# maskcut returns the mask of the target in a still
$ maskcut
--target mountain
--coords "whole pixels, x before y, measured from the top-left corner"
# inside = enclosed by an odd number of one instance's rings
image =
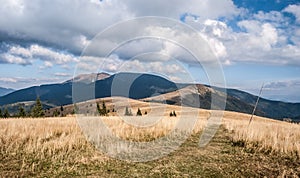
[[[8,88],[4,88],[0,87],[0,96],[3,96],[8,94],[14,91],[13,89]]]
[[[36,86],[16,91],[5,96],[0,97],[0,105],[6,105],[15,103],[20,102],[35,101],[38,96],[39,96],[42,102],[49,105],[58,106],[72,104],[74,99],[77,102],[94,99],[90,94],[86,92],[85,88],[90,88],[89,92],[95,93],[95,97],[98,98],[113,96],[122,96],[131,98],[135,99],[139,99],[149,97],[153,95],[163,94],[168,92],[178,90],[176,84],[161,77],[148,74],[128,73],[121,73],[112,75],[96,81],[94,82],[86,82],[93,77],[87,75],[78,77],[76,80],[70,80],[59,84],[55,84]],[[81,95],[76,95],[72,99],[72,87],[76,89],[82,89],[83,91]],[[126,92],[124,89],[125,86],[130,86]],[[93,73],[92,76],[96,76]],[[133,81],[132,85],[130,81]]]
[[[166,104],[179,105],[183,104],[187,106],[204,108],[205,109],[220,109],[222,101],[226,98],[226,110],[247,113],[252,113],[257,97],[246,92],[234,89],[227,89],[198,84],[176,84],[162,77],[148,74],[128,73],[120,73],[112,75],[102,73],[98,74],[86,74],[78,76],[71,80],[58,84],[36,86],[16,91],[4,96],[0,97],[0,106],[22,102],[35,101],[38,95],[45,107],[52,107],[71,104],[75,101],[76,103],[97,98],[101,98],[113,96],[117,96],[128,97],[134,99],[138,99],[149,102],[165,102]],[[292,118],[300,116],[300,103],[289,103],[277,101],[273,101],[261,98],[255,113],[257,115],[277,119]],[[212,95],[217,102],[211,103]],[[195,102],[195,99],[200,101],[200,107],[199,102]]]
[[[280,119],[283,118],[291,118],[300,115],[300,103],[292,103],[277,101],[268,100],[261,97],[257,106],[257,109],[262,111],[265,113],[262,116]],[[257,96],[238,90],[234,89],[227,89],[227,91],[228,95],[232,96],[238,99],[246,102],[254,106],[257,99]]]
[[[77,76],[72,79],[66,81],[65,83],[75,82],[79,82],[86,83],[86,84],[90,83],[110,77],[110,74],[102,72],[103,73],[99,73],[85,74],[81,74]]]
[[[223,103],[225,99],[226,102],[225,110],[246,113],[251,113],[253,110],[253,105],[248,103],[245,101],[230,95],[226,95],[225,91],[221,91],[220,88],[215,89],[214,87],[207,86],[199,84],[192,84],[173,92],[172,92],[161,95],[143,99],[144,101],[151,102],[165,102],[166,104],[183,105],[188,106],[195,107],[195,101],[194,103],[195,98],[198,99],[198,104],[200,101],[200,108],[207,109],[223,109],[222,105],[219,104]],[[264,111],[257,109],[256,111],[256,115],[264,115]],[[212,95],[216,102],[212,103]]]

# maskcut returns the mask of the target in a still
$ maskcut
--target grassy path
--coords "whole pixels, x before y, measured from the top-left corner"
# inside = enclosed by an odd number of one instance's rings
[[[300,176],[300,164],[299,159],[297,160],[287,156],[276,154],[263,153],[245,149],[242,144],[231,142],[230,134],[225,129],[220,129],[214,138],[206,148],[199,148],[198,144],[200,133],[191,136],[180,148],[169,155],[158,160],[142,163],[134,163],[112,159],[107,157],[95,150],[93,146],[86,142],[80,147],[69,148],[73,150],[65,154],[57,154],[63,156],[56,158],[46,156],[42,159],[34,155],[27,154],[21,150],[17,153],[5,153],[2,147],[0,158],[0,177],[7,177],[16,176],[29,177],[33,176],[42,177],[50,177],[57,176],[61,177],[80,176],[113,177],[261,177],[265,176],[270,177],[285,176],[283,175],[298,177]]]

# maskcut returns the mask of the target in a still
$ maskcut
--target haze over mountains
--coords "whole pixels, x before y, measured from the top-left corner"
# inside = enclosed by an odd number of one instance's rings
[[[235,89],[226,89],[227,95],[224,89],[200,84],[176,84],[162,77],[150,74],[128,73],[120,73],[112,75],[105,73],[89,74],[80,75],[71,80],[66,81],[62,83],[37,86],[35,86],[13,92],[1,97],[0,98],[0,106],[9,108],[13,106],[16,107],[16,103],[27,103],[35,100],[39,96],[45,108],[48,108],[65,105],[72,104],[74,99],[77,102],[84,101],[96,98],[101,98],[113,96],[121,96],[149,102],[157,102],[175,105],[179,105],[183,104],[187,106],[204,108],[205,109],[218,108],[218,102],[212,104],[211,100],[213,95],[218,100],[226,99],[226,110],[247,113],[252,113],[257,96]],[[277,119],[290,118],[297,118],[300,114],[300,103],[288,103],[284,102],[267,100],[262,98],[259,103],[255,114],[261,116]],[[81,95],[72,96],[72,88],[83,90]],[[200,106],[192,102],[195,98],[200,100]],[[86,91],[95,91],[94,95]],[[84,89],[89,88],[89,90]]]

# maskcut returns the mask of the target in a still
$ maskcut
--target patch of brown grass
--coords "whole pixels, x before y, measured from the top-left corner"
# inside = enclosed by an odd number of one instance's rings
[[[244,146],[249,149],[253,151],[261,151],[269,153],[282,153],[287,154],[291,156],[300,158],[300,125],[298,124],[277,121],[259,117],[255,117],[249,126],[249,121],[250,115],[239,115],[242,116],[238,119],[236,118],[238,115],[234,117],[229,117],[225,115],[224,124],[227,130],[229,130],[232,134],[232,139],[235,144],[239,144],[240,146]]]

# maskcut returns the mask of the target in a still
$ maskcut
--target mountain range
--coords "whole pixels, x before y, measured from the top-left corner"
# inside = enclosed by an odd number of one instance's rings
[[[14,89],[6,88],[4,88],[0,87],[0,96],[3,96],[13,92],[14,91],[16,91]]]
[[[97,74],[83,74],[62,83],[37,86],[21,89],[0,97],[0,105],[2,108],[6,107],[10,108],[12,106],[16,107],[16,103],[29,103],[36,100],[38,96],[41,100],[45,109],[65,105],[72,104],[73,101],[78,102],[99,98],[114,96],[120,96],[148,102],[163,102],[167,104],[178,105],[185,105],[193,107],[198,107],[206,109],[218,108],[218,102],[211,103],[212,96],[221,102],[224,99],[226,99],[226,110],[247,113],[252,113],[257,97],[246,92],[234,89],[227,89],[199,84],[193,84],[175,83],[159,76],[149,74],[131,73],[120,73],[112,75],[105,73],[99,73]],[[255,114],[261,116],[282,120],[284,118],[298,118],[300,115],[300,103],[290,103],[278,101],[274,101],[261,98],[257,107]],[[200,100],[200,105],[195,105],[193,102],[195,98]],[[72,92],[76,94],[73,97]]]

